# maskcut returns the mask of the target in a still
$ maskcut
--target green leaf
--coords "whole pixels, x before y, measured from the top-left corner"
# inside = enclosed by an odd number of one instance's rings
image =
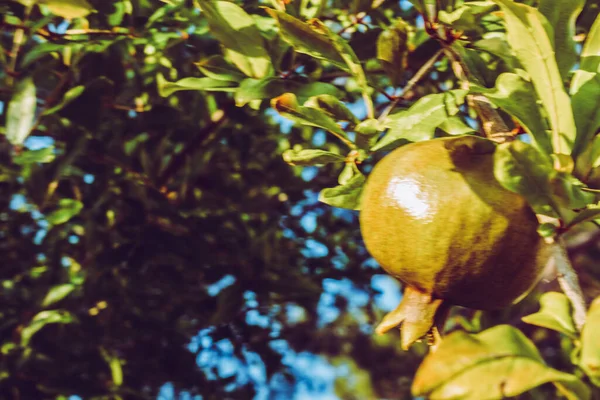
[[[61,52],[68,47],[64,44],[60,44],[48,42],[43,42],[37,44],[24,54],[23,58],[21,59],[20,64],[21,68],[25,68],[29,66],[44,56],[51,53]]]
[[[380,34],[377,41],[377,58],[380,62],[382,67],[391,81],[393,86],[396,86],[402,79],[407,63],[409,50],[408,45],[408,31],[409,25],[403,19],[398,18],[394,24]]]
[[[41,4],[45,4],[52,13],[66,19],[82,18],[85,17],[95,10],[93,7],[87,0],[37,0]]]
[[[464,47],[459,41],[452,44],[451,48],[458,53],[460,58],[470,72],[471,76],[470,81],[476,84],[484,85],[485,87],[493,85],[497,78],[497,71],[490,68],[490,61],[483,58],[480,51]]]
[[[75,216],[78,215],[83,208],[83,203],[77,200],[64,198],[59,201],[59,208],[47,215],[46,220],[52,225],[57,225],[65,223]]]
[[[159,94],[163,97],[167,97],[178,91],[187,90],[216,91],[233,92],[237,90],[238,83],[233,81],[224,81],[211,78],[197,78],[193,77],[185,78],[175,82],[166,81],[162,74],[158,74],[156,80]]]
[[[272,98],[293,90],[292,88],[299,85],[295,83],[281,78],[269,77],[268,78],[258,79],[247,78],[240,83],[240,85],[235,92],[235,101],[237,106],[240,107],[253,100]]]
[[[381,122],[377,119],[367,119],[359,123],[354,129],[357,134],[356,143],[359,148],[367,151],[373,147],[377,141],[381,133],[386,129]]]
[[[600,74],[584,71],[577,71],[576,76],[578,80],[578,86],[576,91],[572,96],[572,107],[577,129],[577,135],[572,154],[575,159],[581,155],[592,142],[600,125],[600,109],[596,106],[600,100]],[[581,166],[585,169],[592,166]]]
[[[286,93],[272,100],[271,104],[273,108],[283,116],[294,121],[298,122],[303,125],[316,127],[324,129],[332,133],[347,143],[350,143],[345,132],[327,114],[320,110],[315,108],[299,106],[296,97],[293,93]]]
[[[576,130],[569,97],[564,88],[563,84],[554,55],[554,50],[549,34],[552,30],[544,16],[533,7],[508,0],[493,0],[502,8],[507,27],[507,39],[521,63],[531,78],[537,94],[542,103],[550,121],[552,136],[552,141],[554,152],[560,154],[570,154],[576,135]]]
[[[310,82],[312,83],[302,84],[296,88],[293,92],[298,98],[298,99],[303,101],[307,100],[312,97],[317,96],[323,96],[327,98],[337,98],[341,97],[345,94],[332,84],[322,82]]]
[[[457,8],[450,13],[443,10],[439,11],[438,16],[439,20],[444,23],[451,26],[458,31],[470,32],[477,31],[481,29],[471,7],[464,5]]]
[[[290,149],[283,153],[283,157],[284,161],[292,165],[308,166],[330,164],[328,163],[344,162],[345,158],[341,155],[326,151],[315,149],[306,149],[294,150]]]
[[[562,333],[574,339],[577,339],[578,333],[573,320],[570,300],[563,293],[555,292],[547,292],[542,295],[540,299],[540,311],[521,318],[525,322],[534,325],[554,330]]]
[[[48,109],[43,112],[42,115],[49,115],[54,113],[62,109],[78,97],[84,92],[86,87],[82,85],[79,85],[67,91],[63,97],[60,103],[55,106]]]
[[[534,344],[516,328],[508,325],[500,325],[474,335],[459,331],[453,332],[445,338],[435,352],[429,353],[420,366],[413,381],[412,390],[414,396],[421,396],[434,399],[457,399],[466,400],[499,399],[516,396],[551,381],[569,400],[582,400],[591,398],[589,388],[575,376],[548,367],[544,362]]]
[[[592,140],[597,130],[600,126],[600,113],[595,105],[600,101],[600,78],[598,75],[600,63],[600,18],[597,17],[589,32],[581,53],[580,67],[574,74],[571,84],[570,92],[572,96],[572,106],[577,127],[577,136],[573,151],[573,157],[576,157],[583,153]]]
[[[356,125],[355,129],[356,133],[370,137],[382,132],[386,129],[384,125],[377,119],[367,119]]]
[[[369,87],[367,79],[359,59],[352,48],[347,41],[331,30],[322,22],[318,20],[312,20],[310,24],[321,33],[330,39],[332,44],[346,64],[350,73],[355,79],[363,94],[363,101],[365,102],[370,119],[374,117],[373,112],[373,105],[372,100],[369,94]]]
[[[579,361],[579,365],[595,385],[600,387],[600,340],[598,340],[598,332],[600,332],[600,297],[597,297],[592,303],[589,308],[585,324],[582,329],[581,342],[581,356]]]
[[[327,83],[317,82],[305,84],[287,79],[272,77],[260,79],[248,78],[242,81],[234,96],[237,106],[242,106],[253,100],[270,99],[286,93],[292,93],[302,99],[321,94],[336,95],[341,95],[340,91],[334,86]]]
[[[552,189],[550,185],[550,181],[556,173],[549,159],[545,157],[532,146],[520,141],[512,141],[498,146],[494,156],[494,174],[496,178],[504,187],[525,197],[533,209],[539,214],[545,214],[552,210],[559,215],[559,209],[552,196]]]
[[[42,311],[35,315],[29,324],[22,329],[21,334],[21,345],[27,348],[33,336],[44,327],[49,324],[69,324],[78,321],[75,317],[66,310],[50,310],[46,311]]]
[[[200,70],[205,75],[210,78],[218,80],[226,81],[239,82],[246,78],[246,76],[240,72],[241,71],[225,60],[224,56],[218,55],[213,55],[198,62],[194,63]]]
[[[585,0],[540,0],[538,10],[545,16],[549,23],[553,27],[554,35],[553,40],[555,53],[559,55],[556,59],[561,77],[566,81],[570,72],[576,61],[577,55],[573,38],[575,34],[575,24],[577,17],[582,10],[585,4]]]
[[[580,56],[580,64],[579,68],[575,73],[572,80],[570,90],[571,94],[576,93],[582,85],[581,79],[585,77],[585,74],[583,77],[579,76],[581,72],[586,72],[595,73],[600,72],[600,17],[597,17],[589,31]]]
[[[72,284],[63,284],[52,287],[46,295],[42,302],[42,307],[47,307],[58,302],[66,297],[70,294],[75,290],[76,286]]]
[[[583,183],[569,173],[558,171],[552,178],[550,181],[553,195],[556,200],[562,207],[570,209],[582,209],[595,201],[595,197],[592,193],[585,191],[586,187]]]
[[[342,170],[338,177],[338,184],[340,185],[344,185],[348,183],[352,178],[358,170],[357,169],[356,165],[353,163],[346,163],[346,164]]]
[[[31,132],[34,123],[36,108],[36,87],[32,78],[28,77],[19,82],[16,87],[13,96],[8,105],[6,117],[6,130],[5,134],[9,142],[14,145],[22,145]]]
[[[234,63],[243,73],[252,78],[263,78],[272,74],[272,67],[270,58],[259,30],[256,26],[253,18],[237,5],[229,1],[199,0],[200,6],[209,23],[211,34],[215,36],[226,49],[226,57]]]
[[[512,50],[504,38],[498,37],[489,37],[491,38],[482,39],[473,43],[473,46],[475,49],[484,51],[502,60],[507,66],[511,70],[521,67],[514,54]]]
[[[55,158],[55,150],[54,145],[46,148],[35,150],[30,150],[24,151],[17,155],[13,157],[13,162],[18,165],[29,165],[37,163],[47,163],[52,162]]]
[[[584,209],[578,212],[574,218],[570,220],[566,227],[569,228],[581,223],[592,221],[600,217],[600,203],[598,204],[593,204],[589,205]]]
[[[391,130],[370,150],[375,151],[391,145],[403,139],[415,142],[430,139],[434,136],[435,129],[446,120],[456,114],[458,111],[457,105],[464,103],[464,98],[467,92],[464,90],[453,90],[445,93],[433,94],[422,97],[407,110],[390,115],[383,124]]]
[[[319,201],[332,206],[342,208],[354,210],[360,210],[360,198],[365,181],[365,177],[361,174],[357,173],[344,184],[331,188],[323,189],[319,195]]]
[[[277,20],[283,39],[287,42],[299,53],[307,54],[313,57],[327,61],[344,70],[349,70],[345,61],[341,56],[329,37],[322,32],[315,29],[313,25],[301,21],[283,12],[267,8],[267,13]]]
[[[474,132],[474,129],[467,125],[460,117],[454,116],[443,121],[438,127],[440,129],[450,135],[463,135],[468,134]]]
[[[353,124],[357,124],[360,122],[352,112],[348,109],[344,103],[339,100],[336,96],[327,94],[310,97],[304,104],[305,107],[309,107],[321,110],[330,117],[338,121],[347,121]]]
[[[111,371],[111,377],[114,385],[117,387],[121,386],[123,383],[123,378],[122,363],[118,356],[113,354],[104,348],[105,347],[100,347],[100,352],[103,358],[108,365]]]
[[[497,78],[495,89],[489,89],[479,85],[471,84],[471,92],[484,94],[488,98],[496,105],[516,118],[523,127],[531,134],[537,148],[545,154],[552,154],[552,144],[537,103],[537,99],[532,84],[516,74],[510,73],[503,73]]]

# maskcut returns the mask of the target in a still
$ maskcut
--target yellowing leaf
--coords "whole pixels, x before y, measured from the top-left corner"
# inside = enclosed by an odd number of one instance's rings
[[[83,18],[90,14],[94,9],[92,5],[86,0],[38,0],[39,3],[47,5],[48,8],[52,13],[57,15],[66,19]]]
[[[581,340],[582,340],[581,357],[579,363],[580,366],[590,378],[596,386],[600,386],[600,340],[598,340],[598,334],[600,331],[600,297],[597,297],[592,303],[589,309],[586,321],[582,331]]]
[[[552,382],[569,400],[583,400],[591,398],[589,388],[574,375],[564,373],[549,367],[545,364],[534,344],[517,329],[508,325],[500,325],[477,334],[473,335],[458,331],[450,334],[443,340],[437,350],[426,357],[417,372],[412,387],[413,395],[442,400],[459,399],[464,400],[501,399],[518,395],[545,383]]]
[[[563,293],[553,292],[547,292],[542,295],[540,299],[541,310],[536,313],[521,318],[524,322],[554,330],[565,334],[572,338],[577,338],[577,330],[573,321],[570,301]]]

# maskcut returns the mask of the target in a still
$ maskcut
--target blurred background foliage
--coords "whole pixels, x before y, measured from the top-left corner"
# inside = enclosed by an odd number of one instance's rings
[[[401,288],[369,258],[360,238],[356,213],[317,202],[319,190],[337,185],[339,163],[318,168],[287,165],[281,155],[286,149],[309,146],[344,154],[341,143],[326,138],[324,131],[292,124],[274,113],[265,100],[238,107],[231,91],[171,91],[165,82],[203,76],[196,63],[223,52],[204,15],[193,1],[105,0],[0,1],[1,26],[0,125],[5,129],[9,101],[26,86],[35,90],[34,124],[28,136],[17,144],[0,135],[0,398],[14,399],[134,399],[169,398],[236,399],[327,399],[410,398],[410,382],[426,350],[423,344],[406,353],[400,350],[396,334],[374,337],[373,328],[383,314],[397,305]],[[342,33],[366,67],[370,84],[382,93],[372,93],[378,112],[387,104],[396,84],[401,88],[439,48],[424,32],[422,20],[408,1],[326,1],[289,2],[305,20],[317,12],[332,30]],[[237,1],[254,18],[261,33],[281,59],[275,75],[292,77],[293,83],[320,82],[332,84],[359,119],[365,115],[357,82],[338,70],[299,53],[291,55],[273,33],[275,21],[261,8],[274,2]],[[537,292],[514,309],[491,313],[456,310],[448,325],[474,331],[502,322],[517,324],[537,343],[546,359],[554,368],[570,368],[567,343],[556,333],[522,324],[518,317],[537,308]],[[376,59],[374,41],[399,16],[412,26],[414,34],[405,72],[393,83]],[[584,231],[572,235],[571,250],[589,298],[599,295],[598,234]],[[411,92],[402,94],[400,108],[425,95],[459,87],[446,61],[441,60]],[[578,23],[585,33],[598,11],[595,2],[589,2]],[[526,396],[544,396],[544,387]],[[374,159],[362,166],[367,173]]]

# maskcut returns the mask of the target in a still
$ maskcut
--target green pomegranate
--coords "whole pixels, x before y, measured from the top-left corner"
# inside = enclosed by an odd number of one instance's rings
[[[504,188],[494,179],[493,160],[496,145],[491,141],[473,135],[437,139],[405,145],[388,154],[374,168],[367,180],[361,200],[360,227],[367,249],[388,273],[401,281],[405,288],[403,299],[397,309],[388,314],[377,328],[379,334],[401,325],[402,347],[406,349],[415,341],[429,333],[438,334],[436,327],[443,324],[450,306],[457,305],[478,309],[496,309],[508,306],[523,298],[538,280],[546,260],[544,242],[537,232],[538,221],[523,197]]]

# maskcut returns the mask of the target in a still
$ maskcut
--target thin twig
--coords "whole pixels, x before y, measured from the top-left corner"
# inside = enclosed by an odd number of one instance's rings
[[[405,96],[430,70],[434,66],[438,59],[443,53],[443,49],[440,49],[424,64],[421,67],[413,77],[408,81],[407,85],[403,88],[402,95],[396,97],[393,101],[382,113],[379,118],[379,121],[383,121],[401,100],[405,98]]]
[[[557,278],[559,284],[562,290],[572,303],[573,311],[573,318],[576,326],[580,331],[586,321],[586,305],[581,287],[580,286],[578,276],[573,267],[569,259],[563,237],[548,240],[552,249],[552,254],[549,262],[554,262],[558,273]]]

